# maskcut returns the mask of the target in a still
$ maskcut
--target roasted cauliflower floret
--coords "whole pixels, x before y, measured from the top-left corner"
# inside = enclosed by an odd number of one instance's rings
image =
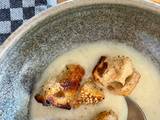
[[[108,89],[114,93],[119,95],[126,96],[130,95],[131,93],[134,89],[138,83],[140,78],[140,74],[138,72],[134,71],[133,74],[126,79],[125,85],[120,84],[122,83],[116,82],[111,83],[108,85]]]
[[[104,111],[98,114],[94,120],[118,120],[118,117],[116,113],[111,110],[107,111]]]
[[[46,81],[44,85],[42,87],[39,93],[37,94],[36,94],[35,98],[37,101],[38,102],[43,104],[44,105],[50,105],[61,108],[67,109],[71,109],[72,105],[73,100],[74,101],[79,88],[81,80],[85,73],[85,71],[80,65],[70,64],[68,65],[67,65],[63,71],[55,78],[53,78],[57,80],[50,80]]]
[[[110,88],[110,90],[114,91],[114,93],[118,93],[117,94],[126,96],[130,94],[133,90],[137,84],[140,78],[140,74],[134,70],[131,59],[128,57],[122,56],[110,57],[102,56],[93,70],[92,73],[93,76],[95,81],[99,81],[97,82],[100,83],[104,86]]]
[[[97,103],[102,101],[104,98],[104,94],[101,88],[100,88],[91,80],[86,81],[82,86],[81,86],[78,97],[77,101],[79,105],[82,104],[97,104]]]

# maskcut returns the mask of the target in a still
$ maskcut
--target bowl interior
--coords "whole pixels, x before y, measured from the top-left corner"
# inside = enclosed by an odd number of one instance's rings
[[[66,51],[75,47],[79,44],[88,42],[90,43],[96,41],[104,40],[109,41],[115,41],[127,44],[137,49],[137,50],[150,57],[159,68],[160,64],[160,14],[156,13],[146,10],[140,8],[122,5],[108,4],[98,4],[94,5],[91,5],[69,9],[55,15],[47,18],[38,24],[33,28],[26,33],[23,37],[19,39],[17,43],[12,46],[4,55],[0,60],[0,99],[1,97],[0,106],[0,117],[3,120],[29,120],[29,105],[30,97],[35,82],[38,81],[42,73],[51,62],[59,55]]]

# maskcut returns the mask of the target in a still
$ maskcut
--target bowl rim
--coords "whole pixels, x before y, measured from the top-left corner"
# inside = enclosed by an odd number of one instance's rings
[[[39,23],[45,19],[49,17],[54,15],[71,8],[74,8],[87,5],[98,4],[119,4],[131,6],[137,7],[149,10],[154,12],[160,14],[160,6],[158,5],[145,0],[111,0],[69,0],[69,1],[62,3],[54,7],[52,7],[38,14],[31,18],[23,24],[7,38],[4,42],[0,47],[0,60],[2,57],[9,48],[13,45],[26,33],[32,28],[36,26]]]

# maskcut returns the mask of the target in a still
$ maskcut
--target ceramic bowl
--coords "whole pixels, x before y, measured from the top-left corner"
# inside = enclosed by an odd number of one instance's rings
[[[0,120],[29,120],[30,96],[31,96],[34,84],[38,81],[42,73],[51,62],[59,55],[66,51],[72,49],[75,45],[83,43],[90,43],[96,41],[104,40],[109,41],[115,41],[123,43],[133,47],[142,53],[150,57],[156,65],[158,67],[160,67],[160,11],[159,7],[153,4],[144,1],[134,0],[76,0],[64,3],[54,8],[51,8],[44,12],[34,17],[27,22],[23,25],[9,37],[1,48],[0,59]]]

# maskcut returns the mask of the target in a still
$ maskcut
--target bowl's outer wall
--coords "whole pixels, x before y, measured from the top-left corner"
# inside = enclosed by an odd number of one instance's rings
[[[31,30],[24,35],[15,45],[10,48],[0,60],[0,120],[29,120],[29,101],[32,91],[34,83],[39,80],[42,73],[45,69],[57,56],[70,49],[82,43],[91,42],[102,40],[111,41],[111,40],[120,42],[125,43],[135,48],[152,59],[159,68],[160,66],[159,62],[160,60],[160,14],[156,14],[149,11],[133,7],[128,7],[123,5],[101,4],[97,4],[99,5],[86,6],[67,10],[56,15],[48,18],[44,21],[43,21]]]

